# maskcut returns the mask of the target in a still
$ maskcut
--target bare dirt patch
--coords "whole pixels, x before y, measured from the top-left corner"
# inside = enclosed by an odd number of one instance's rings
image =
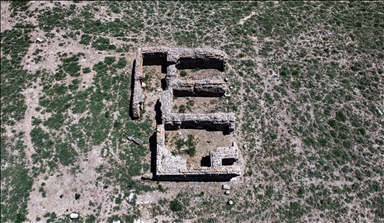
[[[207,165],[207,163],[204,163],[203,157],[209,156],[210,152],[218,147],[227,147],[231,146],[235,139],[232,135],[223,135],[223,133],[219,131],[210,131],[195,129],[182,129],[174,131],[166,131],[166,147],[170,149],[170,151],[180,155],[187,159],[187,165],[194,166],[201,166],[203,161],[203,165]],[[192,142],[196,149],[196,153],[194,156],[190,156],[185,152],[188,148],[188,145],[184,145],[179,148],[177,144],[182,142],[186,143],[189,136],[193,136]]]

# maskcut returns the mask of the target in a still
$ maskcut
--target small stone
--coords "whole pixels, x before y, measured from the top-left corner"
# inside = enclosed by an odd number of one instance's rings
[[[231,205],[233,205],[233,201],[231,200],[229,200],[228,204]]]
[[[71,219],[75,219],[79,217],[80,216],[76,213],[71,213],[70,216]]]
[[[145,83],[141,83],[142,88],[145,88],[146,86],[146,84]]]
[[[247,149],[247,145],[245,143],[243,146],[244,149]]]
[[[120,223],[120,220],[115,220],[111,223]]]
[[[226,190],[225,193],[226,195],[230,195],[230,190]]]
[[[223,186],[222,184],[222,189],[226,190],[230,190],[230,186],[225,184]]]
[[[135,195],[136,194],[132,193],[126,198],[128,202],[132,202]]]
[[[224,80],[226,83],[229,79],[228,78],[224,78]]]

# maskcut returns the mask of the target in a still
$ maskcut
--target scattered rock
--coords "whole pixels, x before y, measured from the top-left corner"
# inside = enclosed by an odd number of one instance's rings
[[[225,193],[226,195],[230,195],[230,190],[226,190]]]
[[[383,114],[383,113],[377,105],[375,108],[379,116],[382,116]]]
[[[229,205],[233,205],[233,201],[231,200],[229,200],[228,203]]]
[[[244,149],[247,149],[247,145],[245,143],[243,146]]]
[[[127,136],[126,138],[131,141],[139,145],[143,145],[143,141],[139,139],[132,136]]]
[[[41,43],[44,42],[44,39],[38,38],[36,38],[37,42]]]
[[[135,194],[133,193],[131,193],[126,199],[128,202],[132,202]]]
[[[142,175],[141,178],[144,179],[150,180],[153,179],[153,174],[151,173],[146,173]]]
[[[71,213],[70,216],[71,219],[75,219],[79,217],[79,214],[75,213]]]
[[[105,149],[105,147],[102,151],[102,156],[105,157],[108,155],[108,149]]]
[[[229,79],[228,78],[224,78],[224,80],[226,83]]]
[[[222,189],[226,190],[230,190],[230,186],[225,184],[223,184],[222,187]]]
[[[120,223],[120,220],[113,220],[113,222],[111,223]]]

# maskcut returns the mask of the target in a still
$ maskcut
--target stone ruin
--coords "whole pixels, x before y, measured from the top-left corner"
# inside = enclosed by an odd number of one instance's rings
[[[149,178],[164,180],[229,180],[233,177],[240,175],[240,167],[236,165],[232,165],[239,159],[239,149],[234,141],[231,147],[219,147],[210,152],[209,158],[210,162],[209,166],[197,166],[187,167],[187,163],[186,159],[180,156],[173,156],[169,150],[165,147],[165,130],[164,125],[157,125],[156,136],[156,175],[149,176]]]
[[[189,96],[196,97],[220,97],[225,95],[227,88],[225,81],[219,80],[207,80],[185,81],[178,79],[179,69],[216,69],[223,72],[227,61],[227,56],[223,51],[204,48],[196,48],[194,49],[184,48],[152,47],[138,48],[134,65],[133,76],[133,91],[131,108],[132,118],[140,118],[145,99],[142,67],[146,65],[160,65],[166,68],[165,85],[158,101],[160,103],[159,116],[161,117],[156,130],[156,171],[142,177],[158,180],[228,180],[236,176],[240,175],[241,169],[236,163],[239,157],[239,150],[234,141],[231,147],[219,147],[211,151],[209,156],[210,162],[210,166],[199,166],[187,167],[186,160],[180,156],[175,156],[166,148],[165,141],[165,130],[188,129],[204,129],[212,131],[222,131],[228,134],[234,131],[235,125],[235,117],[234,113],[172,113],[172,102],[174,96],[181,97]]]

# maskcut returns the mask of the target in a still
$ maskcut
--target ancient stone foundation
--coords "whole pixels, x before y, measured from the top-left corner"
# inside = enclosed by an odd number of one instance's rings
[[[239,166],[232,164],[237,161],[239,157],[239,149],[235,143],[229,147],[219,147],[210,152],[210,166],[197,166],[187,167],[187,161],[183,157],[172,155],[165,145],[165,132],[164,125],[158,125],[156,132],[157,147],[156,154],[156,173],[155,177],[158,179],[180,180],[195,179],[207,180],[207,176],[215,180],[222,180],[238,176],[241,170]]]
[[[167,88],[172,88],[177,96],[199,96],[214,97],[223,95],[226,87],[224,82],[212,81],[208,81],[184,82],[177,79],[178,73],[178,69],[192,69],[196,68],[207,69],[213,69],[224,70],[228,58],[224,52],[217,50],[202,48],[191,49],[185,48],[152,47],[149,48],[139,48],[136,55],[133,79],[133,83],[134,87],[133,91],[132,114],[133,118],[139,118],[145,98],[142,86],[142,80],[144,77],[142,73],[142,65],[163,65],[168,66],[166,80]]]
[[[224,80],[209,80],[183,81],[178,79],[179,73],[179,69],[217,69],[223,72],[227,61],[227,55],[223,52],[218,50],[203,48],[190,49],[185,48],[152,47],[150,48],[141,48],[137,51],[133,76],[132,114],[133,118],[139,118],[145,99],[142,80],[143,79],[142,68],[143,65],[157,65],[166,66],[165,89],[161,94],[159,99],[161,122],[157,124],[156,139],[156,172],[144,178],[150,178],[158,180],[228,180],[235,176],[239,175],[241,171],[239,166],[234,165],[238,159],[239,155],[239,150],[235,143],[229,147],[220,147],[211,151],[209,157],[210,161],[208,166],[199,166],[187,167],[186,160],[180,156],[175,156],[166,148],[165,141],[165,130],[188,129],[204,129],[212,131],[221,131],[229,133],[235,130],[235,117],[234,113],[209,113],[205,114],[187,113],[172,113],[173,96],[182,97],[219,97],[224,96],[228,88]]]

